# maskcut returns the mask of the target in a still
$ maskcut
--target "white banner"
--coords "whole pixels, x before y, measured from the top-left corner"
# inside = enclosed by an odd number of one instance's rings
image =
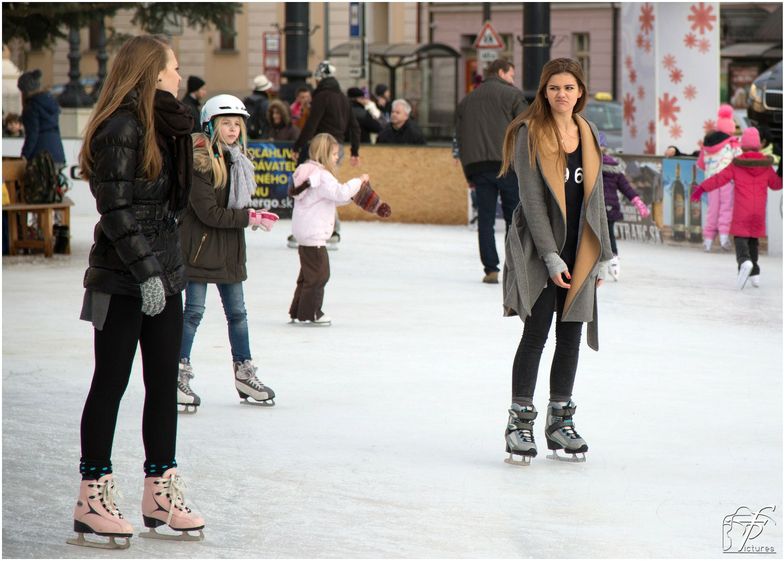
[[[657,3],[622,3],[622,10],[622,101],[624,122],[623,131],[623,151],[630,154],[656,154],[656,90],[655,53],[657,18]]]

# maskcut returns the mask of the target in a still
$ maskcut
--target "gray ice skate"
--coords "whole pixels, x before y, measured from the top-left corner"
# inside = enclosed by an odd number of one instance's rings
[[[178,383],[178,395],[177,399],[178,405],[185,407],[179,412],[191,414],[195,413],[200,405],[200,398],[190,387],[190,380],[195,377],[189,359],[181,359],[179,366]]]
[[[509,410],[509,419],[505,435],[506,443],[506,450],[509,454],[508,458],[504,460],[507,463],[517,465],[526,466],[530,465],[531,459],[537,455],[537,448],[534,441],[533,430],[534,419],[537,417],[537,412],[534,406],[522,406],[514,402]],[[515,456],[520,456],[519,460],[515,460]]]
[[[584,462],[588,447],[584,439],[574,429],[573,415],[576,410],[576,404],[571,400],[567,402],[550,402],[548,406],[547,419],[547,426],[545,431],[548,447],[552,452],[548,459],[571,462]],[[571,457],[558,455],[557,450],[562,450]]]
[[[245,360],[244,362],[234,362],[235,386],[239,395],[243,399],[243,403],[265,406],[271,406],[275,405],[274,399],[275,395],[274,391],[260,382],[256,375],[257,367],[253,364],[252,360]]]

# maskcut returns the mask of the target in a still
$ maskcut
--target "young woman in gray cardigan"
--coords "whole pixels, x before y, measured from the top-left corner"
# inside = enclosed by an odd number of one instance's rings
[[[596,289],[600,284],[606,261],[612,259],[603,192],[601,166],[602,160],[595,127],[579,114],[585,106],[587,95],[582,69],[573,59],[559,58],[548,62],[543,69],[535,101],[507,127],[504,143],[502,173],[514,168],[518,178],[521,202],[515,211],[507,239],[503,281],[505,316],[519,315],[525,323],[522,338],[514,360],[512,403],[505,437],[509,463],[527,465],[537,452],[532,429],[538,412],[532,403],[540,359],[554,315],[556,319],[556,345],[550,375],[550,394],[545,431],[548,448],[553,451],[551,458],[584,461],[588,445],[575,429],[573,419],[576,407],[571,398],[578,361],[582,324],[588,322],[588,345],[598,351]],[[571,456],[559,456],[556,451],[561,449]]]

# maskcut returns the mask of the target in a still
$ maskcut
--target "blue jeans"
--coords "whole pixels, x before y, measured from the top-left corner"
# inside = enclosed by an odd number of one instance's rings
[[[252,359],[249,346],[249,338],[247,318],[242,283],[216,284],[220,295],[228,325],[228,331],[233,361],[237,362]],[[196,332],[204,314],[207,288],[207,283],[195,282],[188,282],[185,291],[184,319],[183,332],[180,355],[180,359],[190,359],[191,351]]]
[[[499,259],[496,247],[494,229],[495,225],[497,202],[500,193],[502,207],[507,233],[511,224],[513,211],[519,203],[519,190],[517,178],[514,172],[510,172],[505,176],[500,178],[496,177],[497,172],[484,172],[473,174],[469,177],[469,181],[475,185],[478,211],[478,234],[480,257],[485,273],[499,272]]]

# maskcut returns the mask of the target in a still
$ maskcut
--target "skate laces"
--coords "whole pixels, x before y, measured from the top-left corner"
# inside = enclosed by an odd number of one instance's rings
[[[167,479],[162,478],[157,480],[157,483],[162,484],[166,491],[166,495],[170,503],[168,512],[167,523],[170,525],[174,512],[175,507],[190,513],[190,508],[185,506],[184,499],[184,490],[186,486],[184,481],[180,475],[174,474],[173,476]],[[180,507],[177,505],[183,505]]]
[[[115,484],[114,479],[111,479],[106,482],[102,483],[95,482],[95,484],[99,491],[98,494],[100,500],[105,509],[113,516],[123,517],[116,505],[115,499],[122,498],[122,495]]]
[[[257,367],[249,360],[245,360],[238,368],[236,377],[240,380],[257,390],[261,391],[264,387],[260,380],[256,376]]]
[[[189,362],[180,362],[179,373],[180,381],[185,385],[187,385],[191,379],[195,377],[192,367]]]

